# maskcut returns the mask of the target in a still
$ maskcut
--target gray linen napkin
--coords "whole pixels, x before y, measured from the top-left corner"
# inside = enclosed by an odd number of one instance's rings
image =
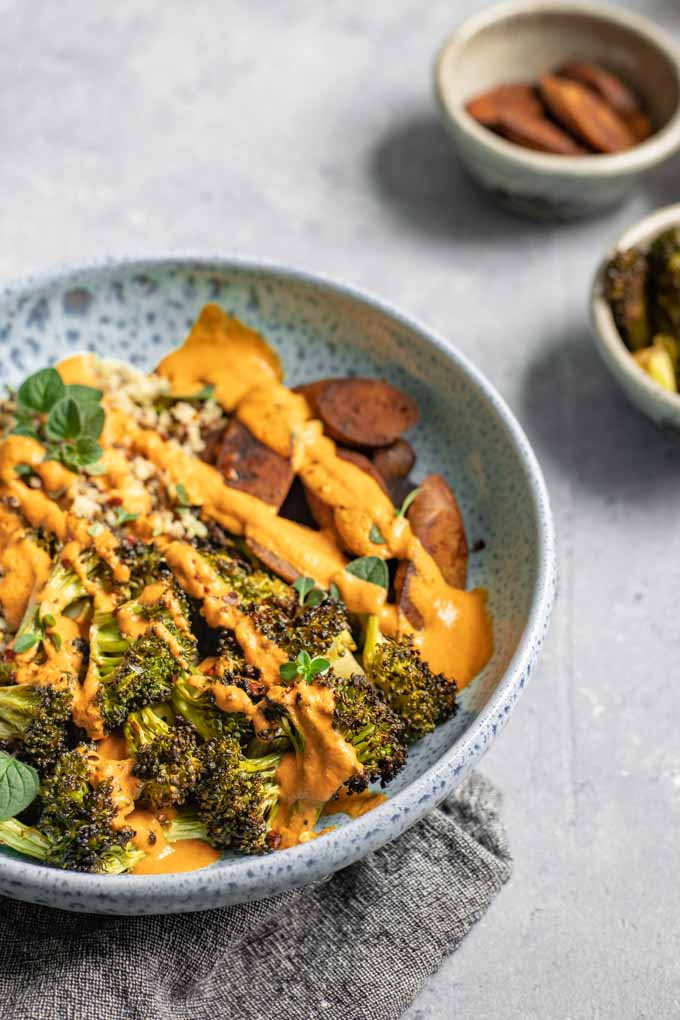
[[[426,979],[458,945],[510,876],[511,862],[499,816],[500,796],[486,779],[474,774],[440,807],[396,841],[326,881],[256,903],[192,914],[139,918],[121,918],[67,913],[0,898],[0,1017],[4,1020],[268,1020],[394,1020],[408,1006]]]

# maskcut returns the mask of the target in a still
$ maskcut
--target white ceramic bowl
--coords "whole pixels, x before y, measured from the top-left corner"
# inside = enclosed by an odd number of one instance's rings
[[[645,18],[601,4],[517,0],[494,7],[468,20],[451,35],[441,50],[435,68],[435,88],[441,114],[465,169],[486,189],[512,209],[539,218],[570,218],[588,215],[621,201],[632,191],[646,172],[668,159],[680,146],[680,55],[674,40]],[[657,132],[646,142],[620,154],[569,157],[534,152],[501,138],[466,114],[465,105],[471,98],[501,83],[534,79],[568,61],[577,60],[602,64],[622,76],[646,102]]]
[[[627,230],[603,259],[595,276],[591,297],[591,314],[595,344],[605,363],[630,400],[659,426],[680,431],[680,395],[670,393],[659,386],[635,363],[618,330],[609,304],[604,297],[605,272],[607,264],[615,251],[635,246],[645,248],[661,233],[672,226],[680,226],[680,203],[658,210]]]

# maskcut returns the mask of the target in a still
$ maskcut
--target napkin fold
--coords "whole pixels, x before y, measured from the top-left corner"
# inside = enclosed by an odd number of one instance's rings
[[[407,1008],[427,978],[459,944],[509,878],[512,865],[499,815],[500,797],[492,784],[475,773],[441,806],[397,840],[323,882],[254,903],[192,914],[137,918],[73,914],[0,898],[0,1017],[5,1020],[259,1020],[395,1020]]]

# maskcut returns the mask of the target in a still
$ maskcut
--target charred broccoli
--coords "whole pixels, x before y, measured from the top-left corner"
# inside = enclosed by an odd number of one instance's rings
[[[247,716],[240,712],[229,712],[221,710],[216,703],[215,696],[211,688],[214,683],[230,686],[231,682],[221,678],[204,677],[199,674],[194,674],[190,677],[184,676],[178,678],[172,690],[172,704],[174,711],[193,727],[205,741],[223,735],[231,735],[245,745],[253,736],[252,724]]]
[[[45,861],[57,867],[89,872],[119,873],[132,867],[145,855],[133,845],[134,830],[126,825],[119,826],[112,779],[106,779],[94,785],[87,759],[89,746],[81,746],[61,756],[53,770],[43,781],[40,792],[43,808],[36,827],[47,842]]]
[[[73,696],[70,689],[25,684],[0,687],[0,740],[20,743],[20,755],[39,769],[49,769],[68,748],[68,725],[71,719]]]
[[[635,351],[643,348],[649,343],[651,335],[648,306],[648,264],[644,254],[633,248],[615,253],[608,265],[605,274],[605,296],[611,307],[617,327],[630,350]]]
[[[230,736],[222,736],[211,739],[200,747],[199,754],[202,765],[202,775],[195,794],[198,818],[205,826],[209,841],[219,848],[231,848],[245,853],[260,854],[270,849],[267,836],[276,813],[279,795],[275,776],[281,757],[275,753],[261,758],[248,758],[243,756],[238,740]]]
[[[163,589],[171,594],[174,604],[172,611],[163,596],[150,605],[140,602],[124,607],[128,611],[132,609],[136,617],[148,624],[148,628],[131,642],[121,634],[118,620],[113,613],[96,614],[90,636],[91,650],[90,669],[96,670],[99,682],[96,701],[106,728],[111,729],[122,724],[130,712],[153,702],[161,702],[169,698],[175,678],[187,673],[195,661],[195,641],[187,622],[180,627],[181,620],[188,621],[188,609],[185,595],[172,585]],[[178,622],[178,613],[182,619]]]
[[[363,655],[363,661],[369,678],[380,690],[391,709],[403,720],[405,737],[408,743],[414,743],[457,712],[456,685],[442,674],[434,674],[414,646],[410,635],[394,641],[380,634],[376,617],[369,617]]]
[[[269,598],[285,603],[294,600],[295,594],[292,588],[274,575],[255,567],[247,560],[238,555],[235,549],[218,547],[210,545],[201,550],[201,554],[223,581],[227,583],[238,597],[240,606],[245,609],[258,605]]]
[[[654,302],[655,326],[658,332],[669,333],[680,341],[680,227],[674,227],[662,233],[652,244],[649,251],[649,269],[651,278],[652,298]]]
[[[144,782],[140,799],[149,803],[151,807],[158,808],[182,804],[191,793],[200,775],[201,765],[197,753],[198,742],[195,729],[181,717],[174,719],[168,705],[142,708],[128,717],[124,729],[128,750],[135,758],[134,774]]]

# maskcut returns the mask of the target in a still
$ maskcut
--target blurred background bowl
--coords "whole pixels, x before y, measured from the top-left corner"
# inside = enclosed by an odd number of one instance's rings
[[[628,249],[634,246],[646,249],[660,233],[671,227],[680,226],[680,203],[656,211],[627,230],[603,259],[595,276],[591,297],[591,314],[595,344],[605,363],[630,400],[658,425],[664,428],[680,431],[680,395],[669,392],[658,385],[634,361],[616,325],[611,308],[604,295],[606,267],[613,254],[618,250]]]
[[[443,121],[451,135],[461,162],[473,178],[504,204],[521,213],[537,218],[573,218],[590,215],[617,203],[632,192],[643,175],[669,158],[680,146],[680,53],[673,39],[643,17],[598,4],[519,2],[504,3],[467,20],[452,34],[441,49],[435,68],[435,88]],[[475,121],[464,109],[469,99],[500,84],[535,79],[569,61],[597,63],[619,75],[641,97],[652,119],[656,133],[647,141],[624,152],[610,155],[562,156],[533,151],[506,140]]]

